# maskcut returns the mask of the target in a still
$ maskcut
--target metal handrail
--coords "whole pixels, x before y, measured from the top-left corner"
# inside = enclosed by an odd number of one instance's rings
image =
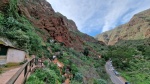
[[[31,70],[33,63],[34,63],[36,64],[34,65],[38,64],[34,62],[37,62],[34,60],[37,58],[33,58],[27,62],[16,72],[6,84],[14,84],[23,71],[24,69],[24,79],[22,83],[23,84],[24,84],[28,75],[28,74]],[[28,65],[30,66],[28,71]],[[29,65],[29,64],[30,64],[31,65]]]

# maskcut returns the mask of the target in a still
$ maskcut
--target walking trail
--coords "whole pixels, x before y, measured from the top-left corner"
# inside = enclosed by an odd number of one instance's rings
[[[0,75],[0,84],[6,84],[9,79],[21,68],[19,67],[12,69],[5,72],[1,74]],[[16,84],[17,84],[17,83],[16,82]]]
[[[15,68],[11,68],[11,69],[4,72],[5,73],[0,74],[0,84],[6,84],[10,79],[14,74],[15,76],[15,73],[23,66],[19,66]],[[14,84],[21,84],[23,79],[24,79],[24,71],[23,71],[18,78]],[[28,61],[30,58],[27,58]],[[29,72],[29,74],[30,74],[30,73]]]
[[[9,80],[21,67],[20,65],[19,67],[11,69],[1,74],[0,75],[0,84],[6,84]],[[52,62],[55,64],[57,64],[57,65],[60,69],[60,73],[61,71],[61,70],[64,66],[64,64],[58,61],[60,60],[56,59]],[[24,77],[24,71],[23,71],[14,84],[20,84],[22,81]],[[70,78],[69,80],[68,76],[63,84],[70,84]],[[67,73],[67,75],[68,75],[68,74]]]

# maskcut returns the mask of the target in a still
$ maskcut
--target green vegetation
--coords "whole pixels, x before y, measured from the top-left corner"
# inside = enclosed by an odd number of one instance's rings
[[[44,83],[49,84],[62,84],[60,82],[60,80],[61,82],[60,77],[58,77],[55,71],[48,68],[43,69],[36,70],[36,72],[29,77],[27,82],[25,83],[28,84],[46,84]]]
[[[150,43],[149,39],[144,39],[146,40],[139,40],[135,41],[137,40],[129,41],[123,41],[116,44],[116,46],[110,46],[108,47],[109,49],[105,55],[104,56],[105,60],[108,60],[110,58],[112,59],[113,63],[114,66],[120,71],[122,76],[125,77],[126,80],[130,82],[132,83],[130,84],[149,84],[150,82],[150,70],[149,66],[150,68],[150,62],[149,64],[150,58],[150,48],[149,41]]]
[[[8,63],[4,66],[6,67],[10,67],[19,66],[21,64],[19,63]]]
[[[107,82],[106,81],[101,79],[98,79],[94,81],[94,84],[107,84]]]
[[[83,54],[86,56],[90,55],[89,54],[89,49],[87,48],[85,48]]]
[[[70,67],[72,71],[70,72],[74,74],[74,78],[72,79],[72,83],[73,82],[77,81],[81,83],[86,82],[83,79],[83,77],[85,77],[89,76],[89,79],[91,80],[86,80],[87,83],[94,83],[94,80],[96,80],[102,77],[102,80],[104,80],[109,84],[111,84],[109,77],[106,74],[106,72],[104,67],[105,63],[105,60],[103,58],[99,59],[98,56],[91,54],[87,55],[89,56],[84,55],[81,51],[80,53],[71,48],[68,48],[70,49],[63,47],[65,48],[61,47],[63,49],[61,49],[63,52],[63,58],[59,59],[67,66],[71,66]],[[93,47],[94,43],[90,43],[93,45],[91,45],[91,48],[96,49],[94,48]],[[97,44],[97,46],[100,46],[100,44]],[[93,53],[90,51],[89,49],[89,53]],[[85,45],[85,46],[89,46],[90,44],[89,45]],[[89,73],[91,73],[90,76],[89,75]],[[85,51],[84,49],[83,52]],[[82,79],[82,82],[79,81],[81,81]]]
[[[21,49],[27,50],[26,51],[30,54],[34,54],[40,56],[42,56],[46,51],[43,47],[42,43],[43,43],[42,39],[36,34],[36,30],[35,30],[36,28],[27,20],[25,16],[19,14],[17,9],[17,5],[18,1],[17,3],[18,0],[8,0],[10,1],[9,5],[4,8],[6,8],[9,10],[5,11],[0,11],[0,36],[6,37],[7,38],[12,41],[13,45]]]
[[[74,80],[79,81],[77,82],[82,82],[83,80],[83,75],[80,73],[76,73],[74,77]]]
[[[18,0],[8,0],[10,1],[9,5],[6,6],[7,12],[6,10],[0,11],[0,36],[8,38],[13,44],[16,47],[24,50],[30,54],[34,54],[40,57],[44,56],[45,58],[49,58],[51,59],[53,55],[55,55],[56,52],[59,53],[57,56],[60,61],[64,64],[64,69],[63,67],[62,72],[63,74],[61,74],[59,69],[58,68],[55,64],[51,64],[47,61],[44,62],[45,67],[42,69],[36,70],[35,73],[30,76],[26,83],[27,84],[60,84],[65,81],[64,80],[64,76],[63,78],[62,76],[66,71],[66,69],[70,69],[70,73],[74,76],[71,78],[71,84],[81,84],[85,83],[94,84],[113,84],[110,80],[108,75],[106,75],[105,67],[104,66],[106,61],[110,58],[112,59],[113,63],[113,64],[116,68],[121,74],[126,79],[133,84],[149,84],[150,82],[150,62],[149,64],[150,58],[150,41],[149,39],[134,41],[123,41],[118,43],[114,46],[105,46],[98,43],[90,42],[84,42],[83,45],[83,49],[85,49],[81,51],[77,51],[72,48],[68,48],[63,45],[63,43],[51,42],[44,42],[42,39],[36,32],[40,32],[40,29],[34,27],[26,17],[20,14],[18,9],[17,8]],[[83,38],[84,34],[77,32],[69,31],[75,34],[72,35],[77,35]],[[42,36],[45,33],[41,32]],[[0,73],[2,73],[2,71],[0,68]],[[8,64],[7,66],[13,66]],[[51,51],[52,53],[49,52]]]
[[[57,55],[60,62],[62,62],[64,64],[64,68],[62,69],[62,73],[65,73],[67,68],[68,68],[72,71],[69,72],[74,76],[71,79],[71,84],[78,84],[89,83],[94,84],[92,83],[99,84],[96,82],[102,80],[102,82],[105,82],[100,84],[104,84],[112,84],[109,78],[110,77],[106,75],[106,72],[104,67],[105,61],[102,57],[102,59],[97,58],[95,55],[93,56],[90,55],[86,56],[82,53],[84,52],[79,52],[75,50],[72,48],[67,48],[59,43],[48,43],[47,46],[54,52],[52,53],[59,52],[61,53],[58,55]],[[47,64],[49,63],[45,61],[44,63],[48,69],[49,70],[53,70],[55,74],[59,77],[59,80],[58,80],[60,83],[64,82],[64,78],[61,76],[60,72],[55,64]],[[38,84],[41,84],[46,81],[42,79],[42,80],[40,79],[33,74],[29,79],[27,83],[28,84],[30,81],[34,83],[36,81],[32,80],[32,79],[33,75],[34,77],[39,79],[36,80],[42,82]],[[48,74],[43,71],[39,72],[38,73]],[[88,80],[84,80],[85,77],[88,77]],[[58,83],[53,83],[53,84],[57,84]],[[52,84],[48,82],[46,83]],[[51,58],[51,57],[52,56],[48,57]],[[90,51],[88,52],[90,53]],[[50,80],[49,78],[48,80]],[[57,77],[56,78],[57,80]]]

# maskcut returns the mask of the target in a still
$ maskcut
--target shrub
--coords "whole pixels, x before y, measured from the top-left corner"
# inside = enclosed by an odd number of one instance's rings
[[[78,71],[78,69],[76,65],[75,64],[71,64],[71,72],[72,74],[76,74]]]
[[[60,51],[61,46],[59,45],[61,44],[56,43],[51,45],[52,49],[53,52],[57,52]]]
[[[23,49],[27,49],[29,42],[29,37],[26,35],[24,34],[26,33],[21,30],[17,30],[15,31],[11,31],[7,33],[8,38],[16,40],[17,42],[18,47],[22,48]]]
[[[82,82],[83,80],[83,75],[82,74],[77,72],[76,74],[75,72],[74,80],[79,81],[77,82]]]
[[[80,82],[75,80],[71,80],[71,84],[82,84],[84,83],[80,83]]]
[[[86,56],[90,55],[89,54],[89,49],[87,48],[85,48],[83,54]]]
[[[47,68],[43,69],[37,70],[36,71],[33,75],[31,75],[27,81],[27,84],[46,84],[44,83],[49,84],[60,84],[60,79],[56,74],[54,70],[51,70]]]
[[[0,24],[3,23],[4,17],[4,16],[0,11]]]
[[[49,62],[47,60],[42,63],[46,66],[48,66]]]
[[[57,76],[61,76],[60,72],[56,64],[51,63],[49,66],[49,69],[54,70],[57,75]]]
[[[34,74],[35,75],[31,75],[28,79],[26,83],[27,84],[46,84],[41,80]]]
[[[94,82],[94,84],[107,84],[107,82],[105,80],[101,79],[96,79]]]
[[[143,45],[139,45],[138,47],[137,45],[137,50],[144,52],[145,50]]]

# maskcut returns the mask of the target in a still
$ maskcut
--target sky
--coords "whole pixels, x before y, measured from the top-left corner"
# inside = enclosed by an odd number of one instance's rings
[[[69,19],[71,19],[75,22],[77,26],[80,31],[87,34],[91,36],[96,36],[96,35],[101,33],[112,29],[120,25],[127,23],[133,16],[133,15],[138,13],[142,11],[150,8],[150,0],[47,0],[52,6],[55,11],[55,12],[59,12],[65,16]]]

